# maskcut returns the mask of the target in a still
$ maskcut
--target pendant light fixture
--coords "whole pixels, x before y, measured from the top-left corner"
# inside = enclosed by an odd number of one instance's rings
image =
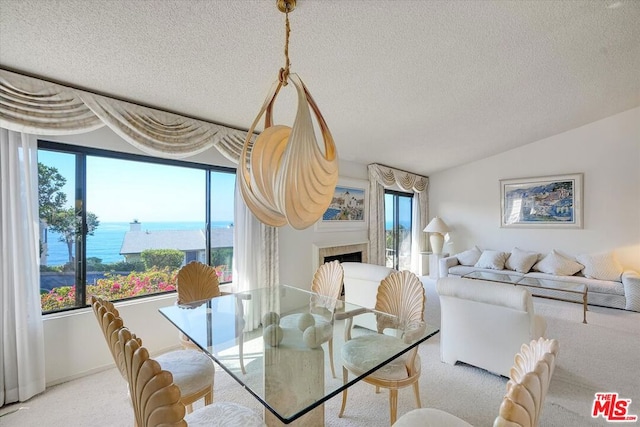
[[[288,50],[290,28],[289,23],[289,14],[296,7],[296,0],[276,0],[276,7],[285,14],[285,67],[280,69],[277,79],[272,86],[259,113],[249,129],[243,148],[239,164],[240,173],[239,180],[242,197],[253,214],[264,224],[277,227],[289,224],[296,229],[304,229],[314,224],[328,208],[332,200],[338,178],[338,161],[336,148],[332,136],[322,115],[306,87],[298,75],[290,72]],[[297,110],[293,127],[273,124],[273,106],[280,89],[291,81],[297,92]],[[309,107],[313,110],[324,144],[324,151],[318,145]],[[264,131],[252,142],[252,133],[264,114]]]

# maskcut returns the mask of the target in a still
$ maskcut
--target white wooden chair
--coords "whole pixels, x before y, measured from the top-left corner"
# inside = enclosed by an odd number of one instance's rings
[[[196,261],[192,261],[181,268],[178,273],[177,278],[177,292],[178,296],[177,301],[178,304],[188,304],[196,301],[207,300],[224,295],[230,295],[229,293],[220,291],[219,286],[219,281],[215,268]],[[235,334],[238,347],[239,362],[242,373],[246,374],[243,357],[243,331],[245,324],[244,318],[242,315],[242,303],[239,296],[236,300]],[[199,347],[190,340],[187,336],[180,332],[178,337],[183,348],[199,350]]]
[[[170,426],[213,427],[230,427],[234,426],[251,427],[261,427],[265,425],[260,417],[251,410],[235,403],[225,402],[217,402],[185,415],[185,407],[181,400],[181,390],[173,381],[173,376],[170,371],[163,370],[160,363],[150,358],[148,352],[132,334],[125,328],[121,328],[118,332],[118,346],[128,378],[129,390],[137,427],[166,427]]]
[[[203,398],[205,406],[211,404],[213,400],[213,388],[215,369],[213,362],[208,356],[201,352],[193,350],[175,350],[158,356],[157,361],[167,370],[173,373],[174,381],[181,391],[181,402],[191,412],[193,403]],[[91,295],[91,304],[97,319],[115,363],[124,379],[128,382],[128,379],[124,364],[123,356],[118,345],[118,333],[124,326],[123,321],[120,317],[118,311],[112,303]],[[133,337],[142,345],[141,339]]]
[[[347,340],[342,349],[343,371],[343,382],[347,383],[349,371],[360,376],[382,361],[382,355],[377,356],[377,350],[384,351],[389,348],[406,348],[406,343],[414,341],[414,337],[420,337],[425,329],[424,316],[426,298],[423,285],[416,275],[408,271],[392,273],[380,282],[377,293],[375,310],[394,316],[376,316],[378,334],[366,334],[352,339],[350,334],[351,318],[347,320]],[[421,364],[417,346],[363,379],[366,382],[376,386],[376,392],[380,387],[389,389],[390,425],[395,422],[397,414],[397,401],[398,389],[413,386],[417,408],[421,407],[418,382],[421,372]],[[345,388],[339,417],[343,417],[347,399],[347,391]],[[400,336],[392,336],[382,333],[388,328],[397,330]]]
[[[499,410],[499,414],[493,423],[494,427],[537,427],[551,378],[554,371],[556,359],[559,351],[559,345],[557,340],[540,338],[536,340],[532,340],[529,345],[523,344],[520,352],[516,354],[515,361],[510,373],[510,379],[507,383],[506,392]],[[411,411],[399,418],[393,427],[472,427],[469,423],[447,412],[432,408],[425,408]]]
[[[340,262],[336,260],[322,265],[317,269],[314,275],[311,286],[311,291],[318,295],[310,297],[309,312],[313,317],[317,330],[324,331],[328,345],[330,365],[333,377],[336,378],[333,357],[333,315],[336,303],[341,293],[343,282],[344,273]],[[279,326],[287,328],[300,328],[304,326],[300,324],[303,313],[297,313],[283,316],[280,320]]]

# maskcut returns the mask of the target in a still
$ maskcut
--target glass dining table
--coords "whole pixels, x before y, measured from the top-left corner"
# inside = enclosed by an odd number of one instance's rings
[[[265,423],[269,426],[284,425],[324,425],[324,402],[396,358],[412,349],[439,332],[437,327],[425,324],[417,336],[412,336],[412,340],[384,353],[377,349],[376,354],[380,356],[370,364],[371,369],[360,376],[351,376],[345,384],[342,377],[340,350],[345,339],[345,326],[353,316],[368,313],[383,316],[391,315],[321,296],[292,286],[281,285],[228,294],[208,300],[159,308],[160,313],[174,325],[230,375],[265,407]],[[331,338],[337,379],[332,374],[328,342]],[[364,328],[354,327],[350,336],[378,333]],[[296,314],[298,322],[284,322],[285,317]],[[312,306],[317,320],[311,320],[309,314]],[[330,307],[318,311],[317,306]]]

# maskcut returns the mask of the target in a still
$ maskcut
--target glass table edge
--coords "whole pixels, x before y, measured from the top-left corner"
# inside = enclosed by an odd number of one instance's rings
[[[351,386],[360,381],[385,365],[396,359],[440,332],[439,328],[429,324],[425,324],[430,328],[425,335],[409,345],[400,352],[385,360],[363,374],[355,377],[351,380],[344,383],[312,404],[290,416],[283,416],[279,413],[257,393],[248,386],[231,370],[218,360],[208,349],[204,348],[186,332],[176,325],[167,315],[162,308],[170,308],[174,306],[168,306],[157,309],[175,328],[187,336],[196,346],[234,379],[239,385],[253,396],[268,410],[284,424],[289,424],[303,416]],[[250,293],[252,291],[243,291],[214,298],[234,297],[237,295]],[[205,302],[212,299],[207,299],[185,304],[180,304],[175,306],[187,306]],[[367,312],[376,313],[374,309],[366,309]],[[388,316],[393,317],[391,314],[381,313]],[[299,289],[304,292],[311,293],[308,291]],[[357,308],[352,311],[358,311]],[[291,287],[286,285],[279,285],[284,286]]]

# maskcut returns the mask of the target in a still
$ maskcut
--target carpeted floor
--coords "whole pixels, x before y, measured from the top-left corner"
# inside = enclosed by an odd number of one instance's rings
[[[630,413],[640,415],[640,313],[591,306],[587,316],[589,324],[582,324],[582,305],[535,298],[535,311],[545,316],[548,324],[547,336],[560,341],[560,355],[547,397],[540,426],[576,427],[609,425],[603,418],[592,419],[591,412],[595,392],[618,392],[621,398],[631,399]],[[113,368],[99,373],[53,387],[29,401],[0,408],[0,426],[42,427],[109,426],[132,426],[132,417],[125,384],[117,370]],[[434,407],[450,412],[479,427],[492,425],[505,390],[506,379],[474,367],[462,364],[452,366],[439,362],[439,334],[420,346],[420,354],[423,366],[420,389],[423,406]],[[325,403],[325,422],[327,426],[389,426],[388,395],[386,391],[376,394],[373,387],[361,382],[351,387],[345,417],[341,419],[337,417],[342,397],[337,396]],[[262,413],[261,404],[222,370],[216,372],[215,389],[215,400],[235,401]],[[423,279],[427,293],[426,321],[439,325],[439,305],[433,281]],[[409,388],[399,391],[398,409],[400,415],[414,408],[413,391]],[[339,348],[335,353],[339,361]]]

